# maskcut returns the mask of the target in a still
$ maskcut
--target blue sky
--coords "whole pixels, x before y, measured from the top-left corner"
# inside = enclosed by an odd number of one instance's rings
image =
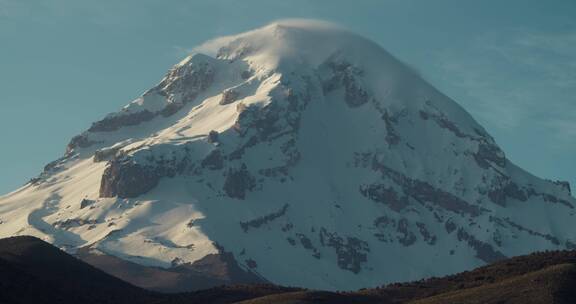
[[[465,107],[492,134],[511,160],[534,174],[545,178],[569,180],[574,186],[576,179],[576,0],[510,0],[506,1],[418,0],[361,0],[349,1],[327,0],[173,0],[105,0],[95,1],[73,0],[0,0],[0,194],[15,189],[40,172],[43,165],[61,156],[69,139],[88,127],[90,123],[123,106],[159,81],[168,68],[184,57],[189,49],[211,38],[245,31],[282,18],[315,18],[336,22],[375,41],[420,72],[428,80]]]

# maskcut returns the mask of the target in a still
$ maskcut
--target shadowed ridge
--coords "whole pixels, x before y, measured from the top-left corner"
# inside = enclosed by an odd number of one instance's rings
[[[192,304],[229,304],[252,300],[252,299],[256,300],[262,298],[266,298],[269,296],[284,294],[295,294],[306,291],[301,288],[285,287],[268,284],[256,284],[254,285],[234,285],[220,286],[193,292],[177,294],[172,294],[161,304],[177,304],[181,303]]]
[[[562,267],[559,275],[539,275],[538,272],[553,268],[558,265],[576,265],[576,251],[564,251],[539,252],[511,258],[469,271],[443,277],[403,283],[395,283],[377,288],[363,290],[359,293],[374,295],[392,299],[397,303],[405,303],[419,299],[423,299],[442,294],[464,293],[476,288],[481,288],[495,284],[504,289],[508,288],[512,291],[523,289],[523,284],[528,284],[528,281],[518,279],[524,276],[535,276],[542,282],[546,281],[557,287],[559,297],[569,298],[576,303],[576,295],[571,291],[572,287],[565,284],[565,280],[572,281],[576,273],[572,271],[565,271]],[[495,291],[492,287],[485,289]],[[545,303],[557,303],[555,302],[541,302]],[[510,303],[505,301],[501,303]]]
[[[138,288],[86,264],[45,242],[37,238],[29,236],[18,236],[0,240],[0,303],[101,303],[142,302],[149,301],[155,297],[152,293]]]
[[[239,302],[237,304],[304,304],[322,303],[331,304],[345,304],[349,303],[362,304],[370,304],[374,303],[383,304],[393,303],[390,300],[376,296],[364,295],[356,293],[342,293],[319,291],[297,291],[299,292],[294,292],[271,295]]]
[[[444,304],[448,303],[469,304],[498,304],[502,303],[511,304],[538,304],[547,303],[564,304],[575,303],[576,299],[576,293],[573,288],[576,282],[576,265],[572,264],[559,264],[522,275],[513,277],[502,281],[454,292],[450,292],[408,303],[419,304]]]
[[[271,284],[222,286],[194,292],[175,294],[157,294],[133,286],[92,267],[45,242],[33,237],[19,236],[0,240],[0,304],[23,303],[45,304],[52,303],[86,303],[199,304],[224,304],[241,303],[246,304],[281,303],[285,304],[322,303],[377,303],[390,304],[403,303],[426,304],[517,304],[521,303],[548,304],[561,304],[576,303],[576,292],[573,287],[576,283],[576,251],[563,251],[543,252],[509,259],[487,266],[449,276],[406,283],[393,284],[380,288],[362,290],[354,292],[329,292],[277,286]]]
[[[119,304],[129,303],[148,304],[178,304],[182,303],[191,304],[230,303],[280,293],[297,291],[301,289],[277,286],[269,284],[225,286],[221,286],[194,292],[175,294],[164,294],[156,293],[139,288],[106,273],[82,261],[35,237],[29,236],[19,236],[0,239],[0,303],[5,304],[27,303],[42,304],[110,303]]]
[[[217,286],[235,284],[263,284],[268,283],[256,275],[242,269],[230,253],[211,254],[191,264],[182,265],[166,269],[157,267],[144,266],[110,255],[102,253],[95,254],[88,248],[82,248],[75,254],[79,259],[120,279],[136,286],[146,289],[164,293],[188,292],[207,289]]]

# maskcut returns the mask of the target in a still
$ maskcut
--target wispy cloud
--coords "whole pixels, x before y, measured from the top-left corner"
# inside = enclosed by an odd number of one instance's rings
[[[205,42],[200,45],[189,50],[189,53],[202,53],[213,56],[217,54],[218,50],[224,45],[225,45],[230,42],[236,38],[236,36],[232,35],[228,36],[224,36],[213,39],[210,40]]]
[[[29,8],[24,1],[10,0],[0,0],[0,19],[3,19],[19,17],[27,15],[29,12]]]
[[[527,128],[537,128],[553,137],[561,143],[576,149],[576,83],[576,30],[557,32],[533,31],[526,29],[512,29],[507,31],[486,34],[471,41],[469,45],[457,51],[446,50],[438,54],[438,67],[443,73],[444,82],[451,86],[452,91],[460,93],[458,100],[481,121],[510,133],[520,132]]]

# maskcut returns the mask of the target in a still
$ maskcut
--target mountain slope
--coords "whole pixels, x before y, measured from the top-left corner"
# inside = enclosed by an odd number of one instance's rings
[[[191,264],[186,264],[169,268],[165,268],[142,265],[110,255],[84,248],[76,252],[76,257],[93,266],[103,270],[112,275],[139,287],[155,291],[173,293],[204,289],[216,286],[235,284],[267,284],[266,280],[243,270],[229,253],[221,254],[211,254]]]
[[[532,303],[570,303],[576,299],[576,295],[571,287],[576,277],[574,266],[576,262],[576,251],[554,251],[552,252],[540,252],[508,259],[472,270],[444,277],[428,279],[405,283],[395,283],[373,289],[362,290],[357,293],[388,299],[394,303],[409,303],[421,301],[425,303],[522,303],[530,295]]]
[[[576,266],[572,264],[560,264],[562,265],[551,266],[547,268],[501,282],[456,292],[435,296],[409,303],[420,304],[438,304],[449,303],[472,304],[512,303],[525,304],[532,303],[536,304],[543,303],[572,303],[576,298],[576,294],[570,291],[576,282]]]
[[[218,39],[197,48],[198,52],[217,49],[216,54],[193,54],[172,68],[159,84],[117,112],[110,114],[70,141],[65,156],[47,166],[42,174],[24,187],[0,198],[0,236],[33,234],[72,253],[78,251],[110,255],[145,266],[168,268],[189,267],[209,256],[229,256],[232,265],[251,277],[278,284],[329,290],[347,290],[458,272],[508,257],[539,250],[576,248],[576,233],[573,228],[575,199],[571,196],[569,184],[538,179],[511,163],[485,130],[467,112],[373,42],[330,24],[313,21],[282,21],[240,35]]]

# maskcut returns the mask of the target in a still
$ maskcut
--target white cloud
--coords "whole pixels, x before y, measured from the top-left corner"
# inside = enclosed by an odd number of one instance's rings
[[[187,54],[194,53],[201,53],[212,56],[215,56],[221,47],[228,44],[239,37],[238,35],[228,35],[222,36],[207,41],[196,47],[187,50],[181,47],[175,47],[179,52],[186,51]],[[297,18],[291,18],[287,19],[283,19],[275,20],[264,27],[273,24],[277,24],[286,25],[292,27],[320,28],[337,29],[345,30],[345,28],[332,22],[322,20]],[[243,35],[251,32],[244,32]],[[259,29],[255,29],[254,31]]]
[[[207,54],[205,55],[215,56],[220,48],[224,45],[225,45],[232,41],[237,37],[233,35],[229,35],[231,36],[224,36],[209,40],[196,47],[192,48],[189,52],[190,53],[194,53],[192,52]]]

